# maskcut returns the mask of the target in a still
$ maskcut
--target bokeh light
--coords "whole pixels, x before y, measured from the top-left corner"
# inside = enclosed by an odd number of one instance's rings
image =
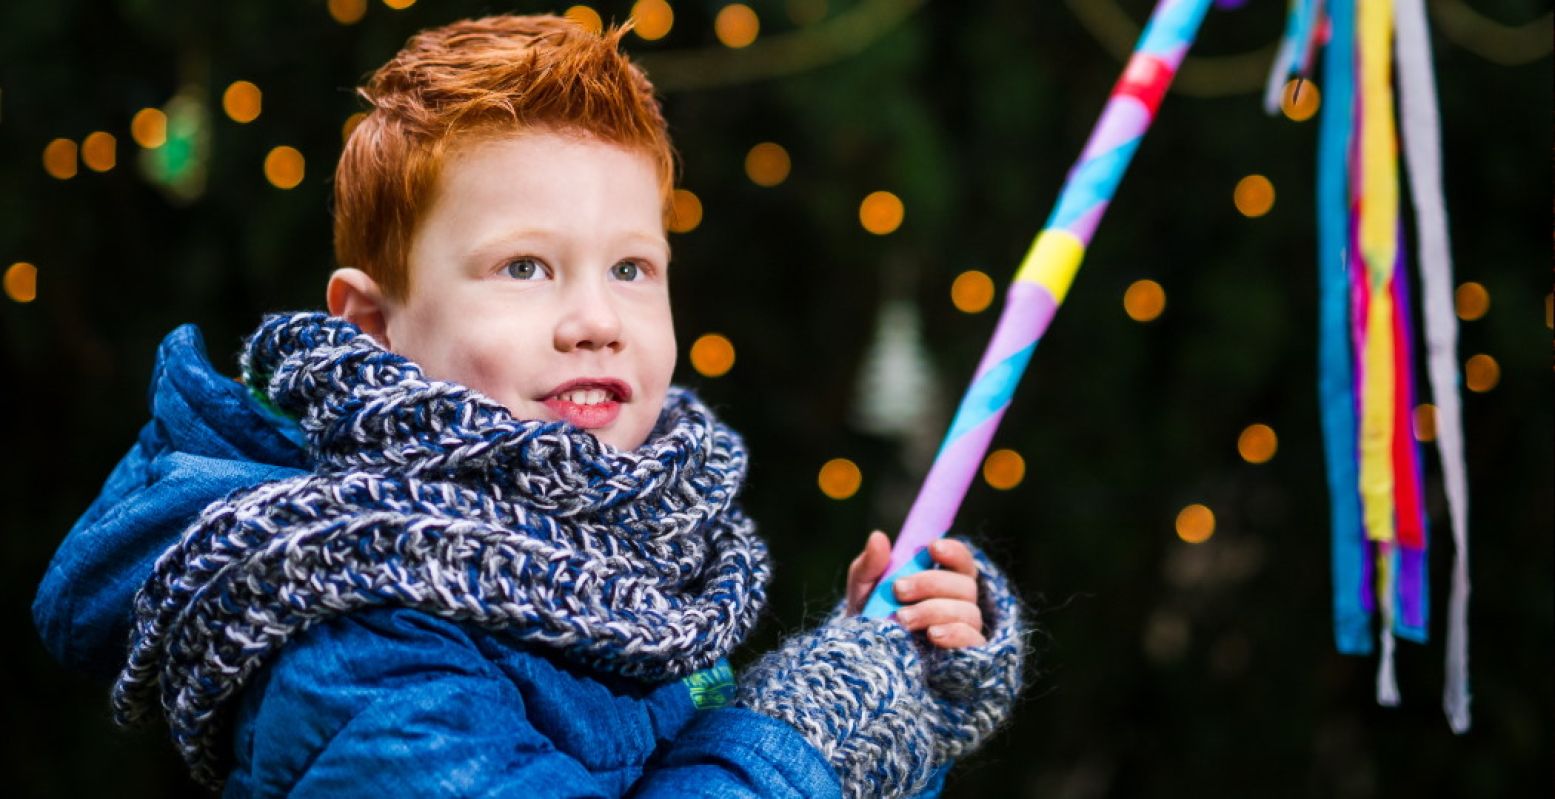
[[[599,13],[589,6],[579,4],[570,7],[564,12],[563,16],[589,31],[598,34],[602,32],[603,22]]]
[[[413,5],[417,0],[383,0],[384,5],[393,10],[403,10]]]
[[[785,181],[791,171],[791,161],[788,153],[782,146],[772,142],[761,142],[752,147],[745,158],[745,171],[750,180],[763,187],[770,187],[778,185]]]
[[[670,232],[681,233],[687,233],[698,227],[703,217],[703,206],[697,195],[689,190],[683,188],[674,190],[672,198],[671,220],[669,226]]]
[[[350,136],[366,117],[366,112],[356,112],[347,117],[342,126],[342,141],[349,140]]]
[[[1471,281],[1459,285],[1455,293],[1455,306],[1456,312],[1460,319],[1467,321],[1475,321],[1485,316],[1490,307],[1490,296],[1481,283]]]
[[[167,118],[164,112],[156,108],[144,108],[135,114],[131,122],[131,134],[134,141],[141,147],[147,149],[155,149],[166,143],[167,135]]]
[[[630,16],[636,21],[633,32],[644,40],[653,41],[661,39],[669,33],[673,25],[674,15],[669,3],[664,0],[638,0],[631,8]]]
[[[279,146],[272,149],[267,156],[264,163],[264,171],[266,178],[272,185],[282,189],[292,189],[302,182],[305,172],[305,161],[301,153],[291,146]]]
[[[243,79],[230,84],[223,93],[222,108],[229,118],[241,124],[245,124],[258,118],[261,112],[262,100],[261,90],[253,83]]]
[[[6,271],[3,278],[4,290],[8,298],[18,303],[30,303],[36,298],[36,283],[37,269],[33,264],[26,262],[15,262]]]
[[[56,138],[46,145],[43,154],[43,164],[46,171],[49,175],[57,179],[64,180],[72,178],[78,173],[78,146],[73,140],[62,138]]]
[[[1241,179],[1237,184],[1234,191],[1234,202],[1238,211],[1249,218],[1261,217],[1271,210],[1275,201],[1275,192],[1271,182],[1267,177],[1259,174],[1252,174]]]
[[[1317,87],[1312,81],[1298,78],[1289,80],[1285,85],[1281,102],[1281,110],[1287,118],[1299,122],[1306,121],[1316,114],[1320,107],[1321,97]]]
[[[1547,328],[1551,329],[1555,329],[1555,292],[1546,294],[1545,305],[1545,320]]]
[[[862,475],[857,465],[851,460],[844,458],[833,458],[821,467],[818,477],[818,484],[821,490],[827,497],[838,500],[846,499],[856,494],[861,485]]]
[[[1215,520],[1213,512],[1206,505],[1194,503],[1185,507],[1178,513],[1175,523],[1176,532],[1179,538],[1188,543],[1197,544],[1206,541],[1214,534]]]
[[[719,377],[730,371],[735,361],[735,350],[730,340],[723,335],[716,333],[709,333],[701,336],[694,342],[690,350],[690,359],[694,369],[704,376],[711,378]]]
[[[89,168],[97,172],[107,172],[115,167],[117,158],[117,142],[115,137],[107,132],[95,131],[84,138],[80,150],[80,159]]]
[[[357,23],[364,17],[367,7],[367,0],[328,0],[327,6],[330,16],[338,23],[348,25]]]
[[[715,34],[721,43],[730,48],[743,48],[754,42],[758,35],[760,24],[756,12],[749,6],[738,2],[723,7],[716,16],[714,23]]]
[[[1429,442],[1434,440],[1436,435],[1436,411],[1435,406],[1429,403],[1423,403],[1416,406],[1413,410],[1413,430],[1415,439],[1420,442]]]
[[[1143,279],[1134,282],[1126,289],[1123,304],[1127,315],[1136,322],[1150,322],[1159,317],[1164,310],[1166,298],[1163,288],[1155,280]]]
[[[904,218],[904,205],[896,195],[887,191],[875,191],[865,197],[859,207],[859,218],[862,225],[868,232],[878,235],[886,235],[899,228]]]
[[[1000,449],[989,454],[983,463],[982,474],[985,481],[992,487],[999,490],[1009,490],[1019,485],[1025,476],[1026,467],[1023,457],[1017,452],[1011,449]]]
[[[1470,390],[1479,393],[1485,393],[1495,388],[1499,382],[1500,374],[1500,368],[1498,363],[1491,355],[1481,353],[1470,357],[1465,365],[1465,383]]]
[[[1239,455],[1247,462],[1253,464],[1262,464],[1270,460],[1276,453],[1278,444],[1276,434],[1270,426],[1260,423],[1255,423],[1245,428],[1238,437],[1237,446]]]
[[[970,314],[980,313],[990,306],[995,296],[996,288],[992,279],[985,273],[979,270],[968,270],[957,276],[953,282],[951,289],[951,298],[954,306],[960,311]]]

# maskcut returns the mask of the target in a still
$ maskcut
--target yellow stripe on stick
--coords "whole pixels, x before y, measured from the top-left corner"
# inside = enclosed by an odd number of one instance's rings
[[[1052,229],[1042,231],[1033,243],[1016,274],[1016,281],[1036,282],[1046,288],[1056,303],[1062,303],[1084,256],[1085,246],[1076,236],[1064,230]]]

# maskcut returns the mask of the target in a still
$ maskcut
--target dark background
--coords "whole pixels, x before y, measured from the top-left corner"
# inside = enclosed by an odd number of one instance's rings
[[[1425,449],[1433,540],[1432,642],[1399,645],[1400,708],[1379,709],[1372,698],[1375,659],[1336,655],[1329,620],[1327,496],[1315,388],[1314,156],[1317,124],[1263,115],[1257,93],[1286,4],[1256,0],[1240,10],[1211,12],[1191,61],[1144,143],[994,442],[1026,456],[1027,479],[1011,492],[974,484],[957,522],[1011,570],[1042,624],[1040,670],[1011,726],[953,776],[946,796],[1550,796],[1552,792],[1552,482],[1548,302],[1551,68],[1547,6],[1532,0],[1432,1],[1456,279],[1482,282],[1493,299],[1488,316],[1462,325],[1460,358],[1488,352],[1503,370],[1493,391],[1463,394],[1471,498],[1473,731],[1454,737],[1440,711],[1449,544],[1435,448]],[[1043,221],[1121,66],[1098,19],[1144,21],[1148,0],[928,2],[896,22],[858,26],[808,68],[781,73],[764,41],[907,4],[832,0],[822,21],[801,27],[779,0],[754,2],[764,24],[757,47],[730,53],[712,35],[718,1],[677,2],[674,29],[662,42],[626,41],[658,80],[689,186],[705,203],[701,227],[673,238],[680,383],[694,385],[747,440],[753,459],[745,503],[772,544],[778,570],[771,615],[743,656],[750,658],[838,597],[845,565],[874,526],[895,532],[925,468],[908,437],[863,433],[855,419],[871,380],[860,371],[884,301],[897,298],[917,310],[940,404],[919,427],[932,448],[988,337],[998,308],[963,315],[948,300],[952,278],[974,267],[1005,283]],[[214,3],[167,0],[57,0],[0,5],[0,267],[27,260],[40,268],[36,302],[0,301],[0,413],[4,419],[0,604],[9,641],[0,768],[12,796],[196,796],[161,728],[124,733],[110,723],[106,686],[58,667],[40,646],[27,609],[51,553],[146,418],[145,388],[157,341],[178,322],[199,323],[219,367],[233,374],[238,343],[266,310],[319,307],[332,260],[328,196],[344,118],[360,108],[351,88],[419,29],[482,13],[562,10],[542,3],[424,0],[401,12],[373,0],[359,25],[334,23],[321,0]],[[196,201],[176,203],[137,168],[129,118],[192,85],[210,107],[207,187]],[[40,165],[46,142],[96,130],[118,137],[118,167],[56,181]],[[795,166],[784,184],[761,189],[743,175],[744,152],[759,140],[784,144]],[[705,331],[726,333],[739,352],[734,370],[715,380],[693,373],[685,350]],[[903,197],[906,223],[883,238],[860,229],[857,203],[878,188]],[[264,181],[262,158],[275,144],[295,145],[308,159],[304,183],[286,192]],[[1140,277],[1160,281],[1169,298],[1162,318],[1142,325],[1123,314],[1122,291]],[[865,477],[856,497],[835,502],[816,489],[817,469],[833,456],[854,459]],[[1268,217],[1244,219],[1230,201],[1238,178],[1265,173],[1279,194]],[[263,115],[243,126],[220,113],[221,90],[239,78],[263,88]],[[1219,526],[1207,544],[1184,544],[1172,529],[1177,510],[1195,501],[1214,508]],[[1238,458],[1237,433],[1257,421],[1279,432],[1277,457],[1256,467]],[[631,4],[613,0],[595,6],[619,21]],[[711,74],[731,85],[689,86]]]

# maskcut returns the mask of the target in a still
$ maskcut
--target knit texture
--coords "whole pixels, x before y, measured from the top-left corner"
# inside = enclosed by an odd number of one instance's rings
[[[978,747],[1010,714],[1022,684],[1022,671],[1028,644],[1018,599],[998,569],[980,552],[973,550],[979,571],[979,597],[988,640],[983,646],[940,650],[894,621],[844,615],[839,608],[823,626],[792,638],[741,675],[737,704],[791,724],[825,755],[838,774],[846,797],[901,797],[919,793],[939,766]]]
[[[297,419],[306,436],[311,473],[241,491],[211,505],[162,558],[136,597],[131,652],[112,693],[115,719],[123,725],[145,720],[160,703],[177,747],[198,783],[219,789],[225,769],[221,731],[225,706],[284,643],[323,619],[366,607],[401,606],[505,631],[526,642],[549,647],[573,662],[649,682],[681,677],[717,662],[746,637],[765,604],[770,572],[766,547],[735,502],[747,469],[743,442],[687,390],[672,387],[650,440],[634,452],[621,452],[564,423],[516,420],[503,406],[461,385],[427,379],[415,364],[382,348],[350,323],[315,313],[270,316],[245,345],[245,380],[276,408]]]

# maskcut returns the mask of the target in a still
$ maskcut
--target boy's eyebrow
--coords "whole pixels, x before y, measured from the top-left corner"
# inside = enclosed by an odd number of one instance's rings
[[[465,259],[470,261],[483,260],[501,250],[506,249],[523,240],[553,240],[560,237],[545,229],[526,229],[504,233],[488,238],[465,252]],[[641,232],[627,233],[623,238],[640,242],[655,247],[662,247],[667,261],[672,256],[672,248],[666,238]]]

